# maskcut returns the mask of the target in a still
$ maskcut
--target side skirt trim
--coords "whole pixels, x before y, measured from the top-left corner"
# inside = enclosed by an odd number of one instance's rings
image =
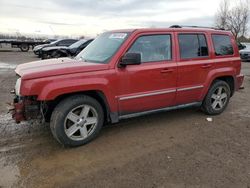
[[[179,109],[184,108],[197,106],[201,106],[202,102],[193,102],[195,103],[191,103],[180,105],[169,107],[158,109],[141,112],[137,112],[137,113],[130,114],[119,116],[119,120],[131,118],[145,115],[154,113],[167,111]]]

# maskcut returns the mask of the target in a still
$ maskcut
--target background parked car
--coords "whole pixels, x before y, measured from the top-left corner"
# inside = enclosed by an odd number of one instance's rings
[[[70,47],[64,46],[60,46],[46,47],[41,50],[41,58],[44,59],[54,58],[65,57],[70,57],[75,56],[85,48],[89,43],[93,41],[93,39],[82,39],[78,41],[69,46]]]
[[[57,40],[48,44],[46,44],[35,46],[33,50],[34,54],[39,55],[37,56],[41,57],[41,50],[46,47],[57,46],[69,46],[74,43],[78,41],[79,40],[73,39],[59,39],[61,40]]]
[[[246,47],[244,49],[240,50],[240,55],[242,60],[245,61],[250,61],[250,43],[244,43],[242,44]]]

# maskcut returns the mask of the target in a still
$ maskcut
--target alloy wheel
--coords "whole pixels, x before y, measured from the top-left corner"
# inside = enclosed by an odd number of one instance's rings
[[[86,105],[81,105],[75,108],[69,112],[65,119],[64,124],[64,130],[67,136],[71,139],[76,141],[83,140],[90,136],[94,131],[97,125],[98,121],[98,116],[97,112],[92,106],[88,105],[84,104]]]
[[[226,105],[228,98],[227,91],[226,93],[226,88],[223,86],[221,86],[217,88],[214,92],[211,97],[211,105],[214,110],[221,110]]]

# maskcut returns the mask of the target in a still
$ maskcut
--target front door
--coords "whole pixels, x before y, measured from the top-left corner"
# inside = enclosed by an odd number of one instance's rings
[[[133,113],[147,111],[166,107],[171,106],[175,104],[176,87],[177,75],[177,67],[172,54],[173,49],[172,44],[172,34],[171,33],[167,34],[149,35],[138,36],[127,52],[141,53],[141,58],[142,64],[138,65],[129,65],[123,68],[118,68],[117,70],[120,76],[120,93],[117,97],[119,108],[119,115],[131,114]]]

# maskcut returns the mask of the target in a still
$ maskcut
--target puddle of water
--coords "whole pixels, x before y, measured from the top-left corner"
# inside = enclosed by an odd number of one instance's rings
[[[19,169],[16,164],[10,163],[12,164],[7,164],[7,159],[3,158],[1,159],[0,160],[0,187],[12,187],[17,183],[19,176],[20,178],[20,173]]]
[[[0,62],[0,69],[15,69],[16,68],[17,64],[12,64]]]

